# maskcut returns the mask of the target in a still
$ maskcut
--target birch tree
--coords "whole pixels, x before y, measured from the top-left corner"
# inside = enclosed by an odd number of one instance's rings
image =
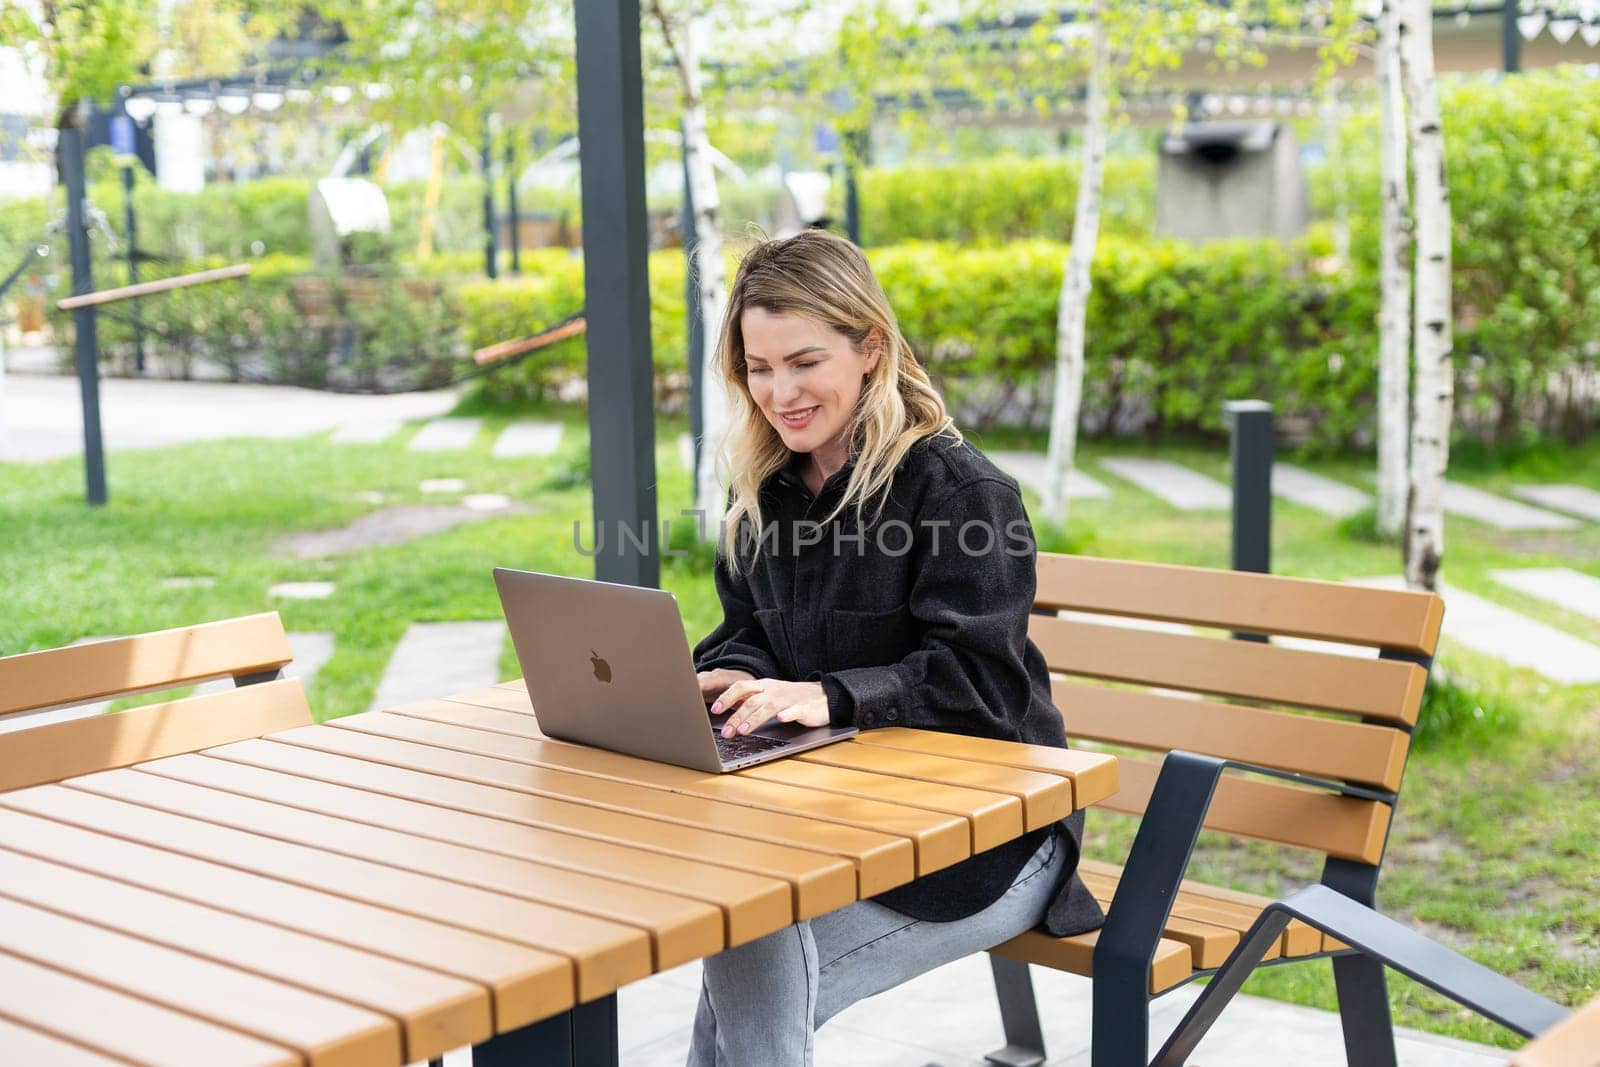
[[[1414,342],[1416,369],[1416,401],[1412,426],[1407,530],[1403,551],[1407,583],[1416,588],[1436,589],[1444,548],[1442,497],[1448,454],[1453,398],[1451,290],[1451,223],[1443,138],[1433,56],[1431,7],[1427,0],[1399,0],[1400,65],[1408,119],[1407,125],[1413,177],[1416,244]]]
[[[1377,526],[1382,533],[1398,535],[1404,525],[1409,477],[1407,460],[1410,407],[1410,202],[1407,175],[1407,132],[1404,95],[1401,82],[1397,0],[1384,0],[1379,16],[1375,68],[1379,98],[1382,202],[1380,246],[1380,289],[1377,428],[1378,480]]]
[[[1098,238],[1105,153],[1108,132],[1110,57],[1106,30],[1098,4],[1089,13],[1090,58],[1078,189],[1069,256],[1058,301],[1056,366],[1043,507],[1046,520],[1061,522],[1066,516],[1069,476],[1074,464],[1078,420],[1081,407],[1083,371],[1092,262]]]
[[[699,50],[700,16],[698,0],[684,0],[672,11],[667,0],[649,0],[649,12],[658,26],[681,82],[683,149],[688,194],[694,207],[695,245],[692,264],[703,324],[701,352],[690,355],[699,362],[702,386],[701,400],[702,455],[695,492],[696,505],[705,517],[699,528],[713,531],[719,528],[727,495],[713,454],[728,426],[727,396],[717,384],[716,352],[727,299],[719,196],[709,146],[703,75]]]

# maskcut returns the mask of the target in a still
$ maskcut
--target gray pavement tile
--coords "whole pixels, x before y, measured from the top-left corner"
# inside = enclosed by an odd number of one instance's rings
[[[1499,583],[1587,617],[1600,620],[1600,579],[1572,569],[1555,567],[1493,570],[1490,575]]]
[[[1512,492],[1543,507],[1557,511],[1566,512],[1600,523],[1600,491],[1579,485],[1563,484],[1529,486],[1514,486]]]
[[[1100,465],[1181,510],[1229,510],[1232,504],[1232,495],[1229,486],[1172,461],[1140,458],[1108,458],[1100,461]]]
[[[483,420],[479,418],[448,417],[435,419],[424,424],[413,436],[408,444],[410,451],[425,452],[458,451],[469,447],[475,440],[483,426]]]
[[[378,687],[371,711],[436,697],[440,694],[472,690],[498,681],[498,663],[506,632],[503,620],[485,621],[416,623],[410,625],[393,652]]]
[[[1444,585],[1441,591],[1446,607],[1442,633],[1450,639],[1483,654],[1535,672],[1551,680],[1565,684],[1589,684],[1600,682],[1600,647],[1480,597]],[[1403,577],[1388,577],[1353,579],[1356,584],[1395,589],[1406,588]]]
[[[1441,499],[1445,512],[1477,520],[1504,530],[1573,529],[1580,525],[1578,520],[1524,504],[1458,483],[1446,481]]]
[[[1368,494],[1345,484],[1287,463],[1273,464],[1272,483],[1273,494],[1335,518],[1343,518],[1357,513],[1370,506],[1372,499]]]
[[[1048,456],[1042,453],[1014,451],[996,451],[986,453],[994,463],[1020,483],[1042,496],[1044,491]],[[1112,495],[1109,488],[1081,470],[1075,468],[1069,472],[1067,482],[1067,494],[1069,499],[1107,499]]]
[[[401,429],[402,423],[397,420],[374,419],[365,421],[345,423],[337,428],[329,439],[334,443],[359,444],[376,444],[385,441]]]
[[[491,453],[497,457],[539,456],[552,454],[558,449],[563,431],[562,425],[558,423],[527,421],[519,421],[508,425],[497,438]]]
[[[444,531],[465,523],[483,521],[497,514],[455,505],[405,505],[373,511],[342,527],[284,535],[272,543],[273,552],[307,559],[356,552],[372,548],[403,544],[416,538]]]

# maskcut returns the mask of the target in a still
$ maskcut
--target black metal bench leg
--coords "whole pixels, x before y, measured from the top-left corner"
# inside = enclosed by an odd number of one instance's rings
[[[1335,956],[1333,967],[1348,1064],[1377,1067],[1397,1067],[1397,1056],[1383,963],[1366,955]]]
[[[1028,964],[1006,957],[990,954],[990,960],[1006,1043],[1005,1047],[988,1053],[985,1058],[987,1062],[1002,1067],[1036,1067],[1046,1060],[1042,1030]]]
[[[1148,969],[1147,965],[1137,981],[1106,981],[1103,977],[1095,978],[1093,992],[1093,1020],[1091,1061],[1092,1067],[1148,1067],[1149,1020]]]
[[[570,1011],[495,1037],[474,1047],[472,1054],[473,1067],[617,1067],[619,1060],[616,998],[615,994],[576,1006]]]

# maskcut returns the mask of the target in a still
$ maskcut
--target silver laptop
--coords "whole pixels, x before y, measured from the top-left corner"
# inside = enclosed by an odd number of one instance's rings
[[[540,729],[551,737],[711,772],[735,770],[837,741],[857,733],[856,728],[816,727],[770,722],[746,735],[723,740],[719,730],[726,717],[710,718],[698,682],[675,596],[659,590],[496,567],[494,577]]]

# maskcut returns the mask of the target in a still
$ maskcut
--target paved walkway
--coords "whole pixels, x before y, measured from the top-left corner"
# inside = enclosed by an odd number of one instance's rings
[[[1490,572],[1497,582],[1581,615],[1600,620],[1600,579],[1568,568],[1531,568],[1498,570]]]
[[[499,680],[498,662],[507,632],[503,620],[482,621],[415,623],[409,626],[394,651],[379,684],[371,710],[433,698],[443,693],[462,692],[493,684]]]
[[[1458,483],[1446,481],[1444,488],[1442,503],[1446,512],[1477,520],[1504,530],[1560,530],[1573,529],[1581,525],[1577,519],[1524,504]]]
[[[400,421],[440,416],[454,406],[458,396],[452,391],[374,396],[337,394],[291,387],[149,380],[107,379],[101,382],[101,414],[107,451],[149,448],[225,438],[294,438],[338,428],[397,426]],[[0,402],[0,461],[39,461],[82,454],[81,405],[76,378],[7,374]]]
[[[1182,465],[1166,460],[1136,458],[1108,458],[1100,461],[1101,465],[1120,477],[1151,493],[1180,510],[1229,510],[1232,505],[1232,492],[1227,485]]]
[[[1512,491],[1522,497],[1546,508],[1579,516],[1600,523],[1600,491],[1583,486],[1566,484],[1552,484],[1550,485],[1513,487]]]
[[[987,453],[990,459],[1024,486],[1043,497],[1047,466],[1047,456],[1041,453],[1009,451],[996,451]],[[1075,468],[1069,471],[1067,482],[1067,495],[1069,499],[1109,499],[1112,495],[1110,489],[1080,469]]]
[[[407,446],[411,451],[426,452],[455,451],[464,449],[472,444],[483,427],[483,419],[454,417],[436,419],[424,424],[413,436]]]
[[[817,1033],[814,1058],[819,1067],[915,1067],[935,1063],[948,1067],[983,1067],[983,1055],[1004,1044],[986,956],[975,955],[938,969],[844,1011]],[[1232,1003],[1189,1062],[1197,1067],[1346,1067],[1337,1014],[1245,996]],[[692,963],[624,988],[619,995],[620,1060],[629,1067],[683,1067],[699,985],[699,963]],[[1074,976],[1034,967],[1034,982],[1041,1009],[1049,1064],[1058,1067],[1089,1067],[1090,982]],[[1401,1067],[1503,1067],[1508,1057],[1499,1050],[1412,1031],[1400,1031],[1397,1042]],[[1199,991],[1191,986],[1156,1000],[1152,1017],[1152,1052],[1172,1029]],[[446,1067],[467,1067],[471,1059],[464,1049],[446,1056]]]
[[[1344,518],[1359,512],[1373,504],[1370,495],[1347,485],[1281,461],[1273,465],[1272,490],[1275,495],[1335,518]]]

